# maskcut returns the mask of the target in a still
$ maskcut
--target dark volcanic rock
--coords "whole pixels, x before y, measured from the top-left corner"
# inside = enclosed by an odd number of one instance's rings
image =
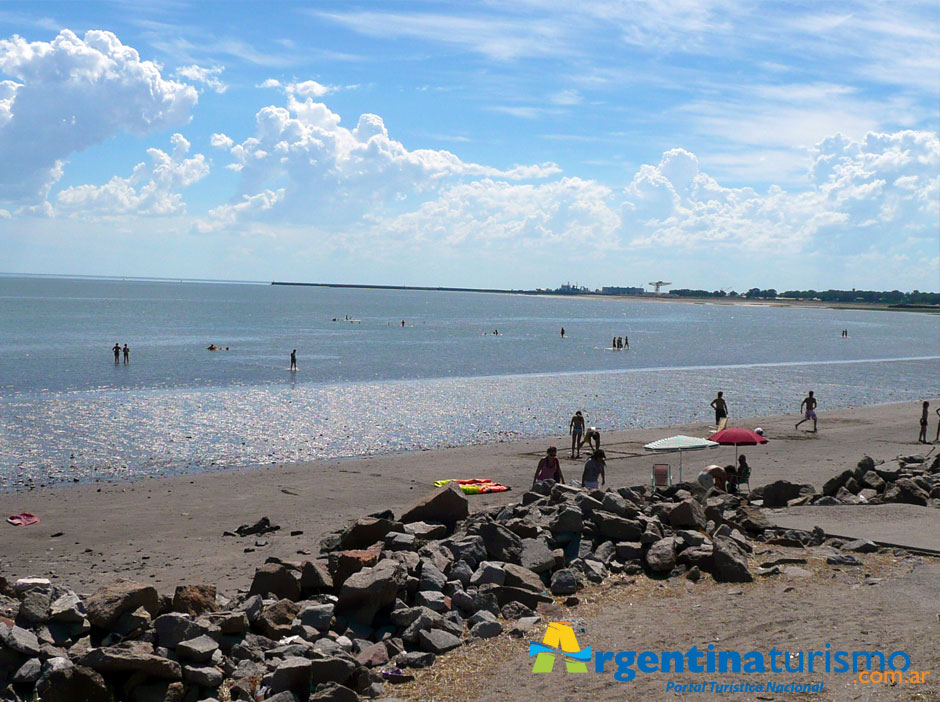
[[[367,568],[349,577],[343,585],[336,609],[357,623],[370,625],[377,610],[394,604],[398,589],[404,586],[407,574],[403,566],[395,560],[385,559],[372,568]]]
[[[159,613],[159,597],[155,588],[128,580],[120,579],[98,590],[84,602],[88,617],[92,625],[107,629],[116,622],[121,615],[127,612],[132,612],[142,607],[153,617]]]
[[[467,517],[469,513],[469,503],[462,491],[455,483],[451,482],[444,486],[433,491],[420,500],[402,514],[401,519],[402,523],[420,522],[438,522],[446,524],[452,524]]]
[[[299,600],[301,595],[299,577],[293,570],[282,564],[276,563],[266,563],[256,570],[248,595],[264,595],[269,594],[279,599]]]
[[[151,677],[164,678],[177,680],[181,678],[182,672],[178,663],[155,654],[152,644],[140,641],[127,641],[113,646],[93,649],[79,659],[79,664],[100,672],[139,672]]]

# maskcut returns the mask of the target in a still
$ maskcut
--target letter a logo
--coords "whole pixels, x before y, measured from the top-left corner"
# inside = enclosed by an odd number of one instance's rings
[[[563,655],[568,673],[587,673],[587,663],[591,657],[591,647],[582,650],[569,623],[563,622],[550,622],[541,644],[536,642],[530,642],[530,657],[535,655],[536,659],[533,668],[532,673],[550,673],[554,667],[556,655]]]

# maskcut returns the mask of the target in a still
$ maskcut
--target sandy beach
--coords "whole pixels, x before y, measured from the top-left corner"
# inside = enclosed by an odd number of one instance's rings
[[[567,480],[579,480],[583,462],[566,459],[569,439],[561,435],[545,439],[332,461],[213,472],[178,477],[57,487],[0,495],[0,511],[4,516],[26,510],[40,516],[41,524],[27,527],[0,526],[0,571],[5,577],[46,576],[86,591],[122,575],[144,580],[169,593],[179,582],[212,582],[225,594],[247,586],[254,570],[270,556],[299,560],[317,552],[319,537],[352,519],[388,508],[398,513],[430,489],[436,479],[486,476],[512,487],[512,492],[470,498],[473,510],[518,499],[530,484],[538,460],[548,444],[557,444]],[[845,409],[821,413],[818,434],[793,428],[797,415],[731,419],[730,426],[762,427],[770,441],[765,446],[741,448],[753,469],[751,488],[780,479],[813,483],[818,487],[836,472],[852,466],[866,453],[879,460],[932,450],[916,442],[919,407],[914,403]],[[700,423],[608,433],[601,439],[608,456],[608,481],[613,487],[648,483],[654,458],[642,445],[677,433],[706,437],[714,427],[704,420]],[[691,479],[704,464],[733,462],[733,446],[683,455],[684,478]],[[222,535],[264,515],[282,529],[257,540]],[[909,529],[889,520],[885,527],[896,543]],[[678,455],[658,459],[670,462],[678,481]]]

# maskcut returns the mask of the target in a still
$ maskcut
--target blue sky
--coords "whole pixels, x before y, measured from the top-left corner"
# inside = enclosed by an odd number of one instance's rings
[[[758,3],[694,0],[639,2],[519,0],[498,2],[224,3],[200,2],[0,2],[0,271],[496,287],[553,286],[570,279],[588,285],[638,285],[662,278],[684,288],[940,288],[940,12],[935,3]]]

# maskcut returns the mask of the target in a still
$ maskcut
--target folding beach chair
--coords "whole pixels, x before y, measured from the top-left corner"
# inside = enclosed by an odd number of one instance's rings
[[[671,465],[667,464],[655,464],[652,469],[651,478],[652,486],[654,490],[657,488],[665,488],[671,486],[673,482],[671,470]]]

